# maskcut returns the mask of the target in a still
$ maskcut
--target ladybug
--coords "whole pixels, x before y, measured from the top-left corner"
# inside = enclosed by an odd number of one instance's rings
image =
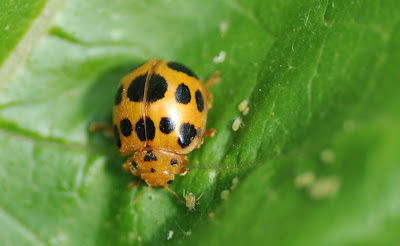
[[[143,179],[148,185],[148,191],[153,187],[161,187],[172,193],[180,200],[179,196],[167,187],[173,182],[175,174],[185,175],[189,170],[185,166],[188,161],[187,154],[201,146],[205,136],[214,136],[216,129],[206,130],[207,114],[212,105],[213,98],[208,89],[212,85],[219,81],[219,71],[213,74],[206,84],[202,83],[196,75],[188,68],[180,63],[153,58],[125,76],[118,86],[114,101],[113,114],[113,134],[121,155],[131,155],[123,165],[123,170],[141,178],[135,182],[131,183],[128,187],[137,186]]]

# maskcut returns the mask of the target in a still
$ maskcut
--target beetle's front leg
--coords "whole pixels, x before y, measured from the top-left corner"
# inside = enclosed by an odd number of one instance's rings
[[[140,173],[135,162],[134,161],[134,156],[132,156],[128,158],[126,162],[122,165],[122,169],[126,172],[138,177],[140,177]]]

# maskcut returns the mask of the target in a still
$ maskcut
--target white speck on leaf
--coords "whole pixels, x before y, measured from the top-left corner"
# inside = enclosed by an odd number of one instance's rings
[[[50,238],[50,244],[53,245],[57,245],[64,244],[64,245],[66,244],[68,240],[68,236],[62,232],[60,232],[54,237]]]
[[[294,182],[296,187],[299,188],[311,187],[313,184],[315,180],[315,174],[312,172],[306,172],[299,175],[295,178],[295,182]]]
[[[340,183],[337,177],[329,177],[327,178],[321,178],[316,181],[310,188],[309,193],[311,198],[315,200],[320,200],[329,198],[333,198],[338,192],[340,188]]]
[[[229,25],[226,21],[222,21],[219,26],[219,29],[222,37],[225,36],[226,33],[229,27]]]
[[[334,162],[336,157],[335,152],[331,149],[327,149],[323,150],[320,154],[320,158],[322,162],[326,164],[330,164]]]
[[[9,30],[10,26],[8,25],[7,25],[4,30]]]
[[[356,125],[354,121],[352,120],[347,120],[343,123],[343,127],[344,131],[348,132],[352,132],[355,128],[355,124]]]
[[[225,61],[226,53],[225,51],[220,51],[219,55],[213,58],[213,62],[216,63],[221,63]]]
[[[174,233],[172,230],[169,230],[167,238],[167,240],[170,240],[172,237]]]
[[[220,195],[221,199],[223,200],[227,200],[230,194],[230,190],[223,190]]]
[[[214,183],[215,181],[216,174],[215,171],[211,171],[208,176],[209,176],[209,181],[210,183]]]

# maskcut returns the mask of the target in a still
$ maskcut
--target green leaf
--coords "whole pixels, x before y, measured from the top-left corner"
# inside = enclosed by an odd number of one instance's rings
[[[24,33],[28,31],[31,26],[33,21],[37,18],[46,2],[45,0],[38,1],[4,1],[0,2],[0,9],[2,10],[0,18],[0,37],[2,37],[0,41],[0,63],[2,63],[9,53],[20,41]]]
[[[279,1],[200,1],[167,0],[141,1],[71,0],[65,3],[60,1],[15,1],[1,3],[0,32],[1,41],[0,60],[0,234],[1,245],[242,245],[391,245],[399,242],[400,218],[400,199],[399,192],[400,100],[398,96],[400,71],[397,67],[400,62],[400,4],[396,1]],[[222,72],[221,82],[213,87],[214,104],[209,113],[208,127],[219,130],[215,137],[205,139],[203,146],[188,155],[190,172],[184,177],[178,177],[170,187],[180,195],[185,191],[201,196],[195,212],[188,212],[186,207],[163,189],[151,189],[134,205],[135,198],[146,189],[146,184],[130,190],[124,189],[134,178],[122,171],[121,166],[126,158],[119,155],[112,140],[100,133],[88,132],[88,126],[94,122],[110,123],[114,92],[121,78],[139,64],[154,57],[179,61],[190,67],[205,81],[216,69]],[[249,102],[249,114],[243,115],[236,107],[246,98]],[[243,118],[243,125],[236,132],[231,129],[236,117]],[[240,181],[236,187],[231,187],[234,179]]]

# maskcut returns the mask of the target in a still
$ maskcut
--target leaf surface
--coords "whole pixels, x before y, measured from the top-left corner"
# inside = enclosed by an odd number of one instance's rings
[[[0,164],[0,245],[197,245],[245,244],[264,245],[380,245],[398,243],[400,211],[398,149],[400,145],[398,81],[400,58],[400,3],[388,0],[381,3],[370,1],[199,1],[170,0],[144,1],[71,0],[66,2],[3,3],[0,33],[3,44],[0,49]],[[178,177],[170,187],[180,195],[185,190],[202,196],[194,212],[190,212],[170,194],[161,189],[153,189],[145,194],[137,204],[132,203],[147,186],[126,190],[125,186],[134,179],[120,170],[126,157],[120,157],[112,140],[100,133],[89,133],[88,126],[94,122],[111,122],[113,96],[119,80],[136,66],[153,57],[179,61],[190,67],[205,81],[216,69],[222,72],[221,82],[213,87],[214,104],[209,114],[208,127],[219,130],[214,138],[206,138],[203,146],[189,154],[189,173],[184,177]],[[249,102],[249,113],[244,116],[236,107],[246,98]],[[236,117],[244,119],[238,131],[231,130]],[[231,190],[233,178],[240,180],[237,187]],[[221,193],[230,190],[227,200],[221,199]],[[21,49],[28,40],[33,40],[29,48]],[[16,6],[24,7],[22,12],[15,11]]]

